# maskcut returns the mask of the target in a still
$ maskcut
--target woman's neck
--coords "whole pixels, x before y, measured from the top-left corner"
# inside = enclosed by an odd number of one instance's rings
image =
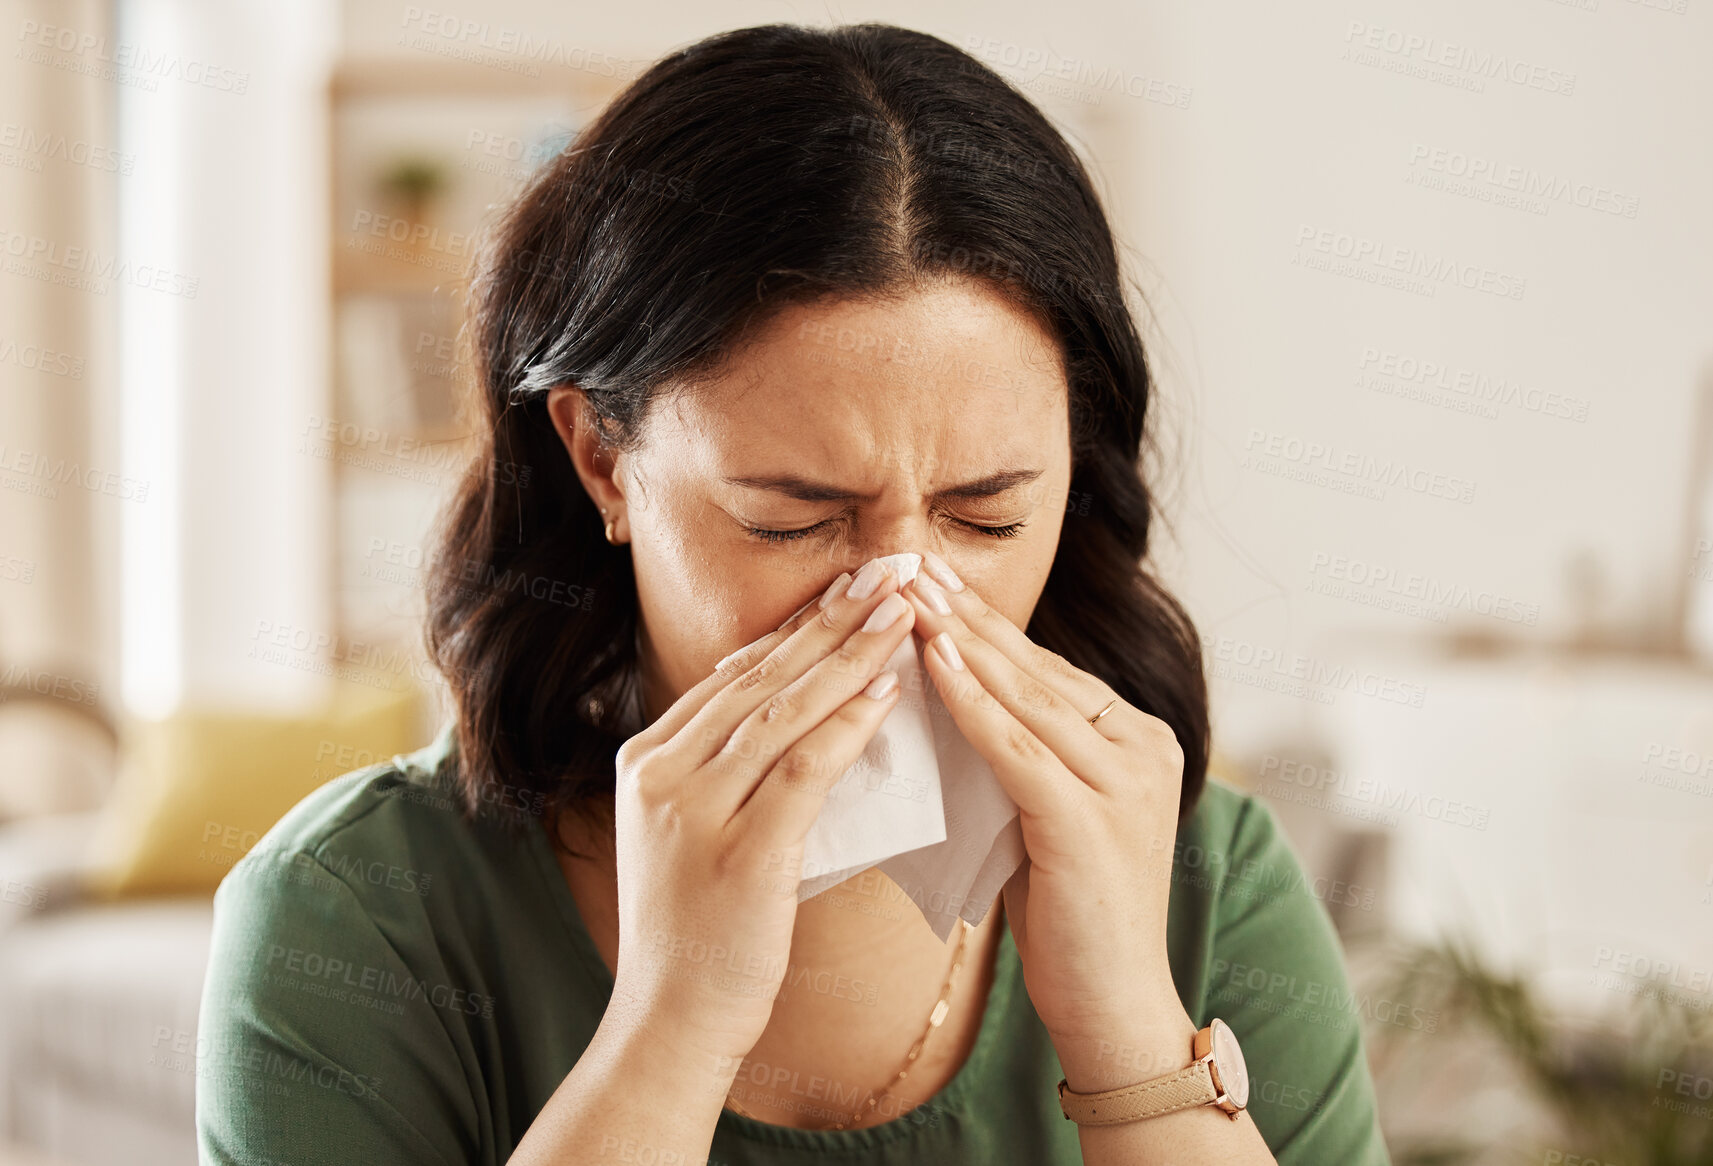
[[[800,1128],[825,1128],[856,1113],[872,1092],[884,1089],[906,1062],[906,1055],[923,1036],[949,975],[958,936],[942,943],[915,906],[891,880],[872,868],[799,905],[786,974],[767,1026],[739,1070],[731,1095],[745,1111],[765,1122]],[[946,1017],[932,1032],[907,1076],[861,1125],[873,1125],[897,1117],[939,1091],[961,1068],[979,1032],[992,979],[1003,914],[998,903],[966,938],[960,968],[951,985]],[[562,840],[591,858],[557,855],[585,925],[610,973],[616,971],[619,940],[617,884],[611,839],[567,815],[560,827]]]
[[[732,1093],[745,1110],[776,1124],[820,1129],[855,1114],[873,1091],[884,1089],[902,1067],[909,1073],[860,1125],[874,1125],[908,1112],[944,1087],[967,1059],[982,1024],[1002,922],[998,904],[964,940],[960,968],[945,992],[959,937],[956,928],[947,942],[935,936],[917,908],[891,880],[872,869],[800,904],[786,979],[766,1029],[742,1067]],[[929,1019],[944,992],[949,1006],[941,1025],[930,1030]],[[927,1034],[927,1041],[915,1063],[906,1063],[906,1054]]]

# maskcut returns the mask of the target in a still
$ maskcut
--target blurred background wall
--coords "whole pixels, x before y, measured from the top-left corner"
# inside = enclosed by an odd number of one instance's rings
[[[1156,563],[1198,622],[1214,695],[1218,776],[1271,800],[1348,941],[1397,1160],[1546,1161],[1706,1161],[1713,1076],[1700,1028],[1713,1001],[1713,100],[1713,7],[1701,0],[1317,0],[1316,4],[874,3],[830,9],[764,3],[411,5],[367,0],[219,4],[194,0],[18,0],[6,9],[0,91],[0,877],[4,929],[0,1136],[65,1162],[188,1161],[196,1002],[211,886],[263,829],[312,784],[425,741],[442,712],[417,642],[421,568],[433,513],[460,465],[458,283],[487,212],[657,55],[720,29],[767,22],[891,21],[943,36],[1037,99],[1090,162],[1124,251],[1158,379],[1152,471],[1165,510]],[[270,740],[279,772],[233,774],[223,758]],[[1681,1123],[1648,1143],[1621,1140],[1645,1121]],[[1537,1021],[1551,1036],[1543,1050],[1511,1038]]]

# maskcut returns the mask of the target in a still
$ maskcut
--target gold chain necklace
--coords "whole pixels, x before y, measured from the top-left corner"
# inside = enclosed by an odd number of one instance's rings
[[[949,1000],[957,974],[961,968],[963,955],[969,934],[973,929],[967,920],[959,918],[960,933],[953,961],[940,995],[929,1016],[927,1025],[921,1037],[913,1044],[902,1065],[887,1085],[877,1092],[871,1091],[869,1098],[850,1118],[833,1124],[830,1129],[843,1130],[872,1113],[883,1099],[891,1094],[894,1088],[906,1078],[923,1051],[932,1032],[942,1024],[949,1012]],[[739,1114],[759,1120],[728,1094],[726,1104]]]

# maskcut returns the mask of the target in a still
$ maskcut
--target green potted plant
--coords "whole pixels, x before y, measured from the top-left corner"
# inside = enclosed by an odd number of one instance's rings
[[[1507,1134],[1498,1145],[1463,1132],[1391,1140],[1394,1166],[1440,1166],[1479,1162],[1586,1163],[1614,1166],[1713,1166],[1713,1022],[1691,993],[1640,992],[1629,996],[1598,1024],[1553,1014],[1525,977],[1496,970],[1467,942],[1452,940],[1395,951],[1384,992],[1440,1015],[1432,1035],[1393,1029],[1374,1034],[1377,1083],[1383,1095],[1403,1096],[1432,1072],[1430,1066],[1473,1056],[1533,1102],[1533,1128],[1528,1135]],[[1475,1125],[1448,1111],[1435,1124],[1440,1131],[1466,1130]]]

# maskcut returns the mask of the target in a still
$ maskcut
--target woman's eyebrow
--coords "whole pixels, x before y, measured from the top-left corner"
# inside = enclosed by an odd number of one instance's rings
[[[727,483],[748,488],[774,491],[804,501],[846,501],[871,497],[791,474],[759,476],[726,476],[722,479]],[[984,498],[994,496],[1037,479],[1045,472],[1041,469],[1014,469],[997,472],[968,482],[934,491],[933,498]]]

